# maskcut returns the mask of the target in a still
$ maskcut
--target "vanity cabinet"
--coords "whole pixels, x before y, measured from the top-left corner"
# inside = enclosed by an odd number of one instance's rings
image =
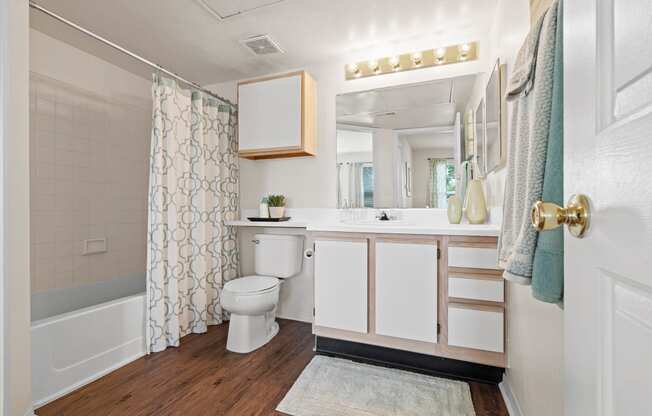
[[[359,333],[368,333],[368,244],[366,239],[336,239],[328,240],[324,239],[315,241],[315,252],[320,254],[315,256],[314,269],[315,297],[314,323],[321,326]]]
[[[320,337],[343,340],[500,367],[506,367],[506,288],[497,264],[497,239],[493,237],[315,232],[315,316],[312,333]]]
[[[239,156],[249,159],[262,159],[312,156],[316,155],[316,115],[315,111],[316,85],[312,77],[305,71],[301,71],[265,78],[238,82],[238,116]]]
[[[395,240],[379,239],[375,241],[375,334],[432,343],[437,343],[437,241],[428,241],[399,239]]]

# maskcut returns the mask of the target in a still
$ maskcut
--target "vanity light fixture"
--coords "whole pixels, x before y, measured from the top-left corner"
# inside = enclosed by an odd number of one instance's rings
[[[345,66],[345,79],[350,80],[359,78],[398,72],[396,71],[410,70],[459,63],[469,61],[476,60],[478,56],[478,42],[469,42],[461,44],[445,46],[419,51],[415,51],[403,54],[352,63]]]

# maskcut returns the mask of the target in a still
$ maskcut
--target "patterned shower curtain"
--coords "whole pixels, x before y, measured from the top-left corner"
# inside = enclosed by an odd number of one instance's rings
[[[224,226],[226,220],[237,218],[239,207],[239,170],[237,153],[236,116],[234,108],[200,92],[183,90],[173,81],[155,76],[152,90],[153,100],[153,120],[151,144],[149,190],[147,282],[147,353],[161,351],[170,346],[179,346],[180,338],[190,333],[202,333],[207,331],[207,326],[222,323],[223,315],[220,299],[223,283],[238,276],[239,264],[235,227]]]
[[[429,173],[426,194],[426,203],[429,208],[446,208],[447,204],[446,184],[447,170],[447,159],[429,159]]]

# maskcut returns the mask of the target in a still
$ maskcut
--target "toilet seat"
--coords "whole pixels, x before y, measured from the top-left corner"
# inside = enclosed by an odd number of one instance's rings
[[[256,295],[271,291],[277,288],[280,283],[279,279],[269,276],[252,275],[234,279],[225,284],[223,290],[239,295]]]

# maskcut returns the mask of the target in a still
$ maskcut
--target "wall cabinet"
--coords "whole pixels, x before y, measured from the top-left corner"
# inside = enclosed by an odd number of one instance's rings
[[[377,240],[375,246],[375,334],[412,340],[437,343],[437,242],[389,241]]]
[[[263,159],[308,156],[315,156],[316,144],[315,104],[316,98],[316,84],[312,77],[304,71],[240,82],[238,86],[238,117],[239,155],[244,158],[253,159]]]
[[[368,333],[368,253],[366,240],[316,240],[315,245],[315,252],[320,254],[315,256],[314,269],[315,291],[315,325],[360,333]]]

